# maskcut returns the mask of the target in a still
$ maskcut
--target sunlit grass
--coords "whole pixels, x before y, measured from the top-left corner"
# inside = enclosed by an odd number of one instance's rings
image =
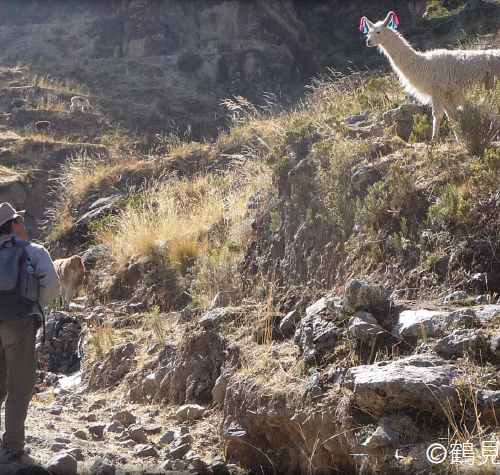
[[[57,93],[70,93],[78,95],[88,96],[90,92],[88,87],[74,80],[66,78],[62,78],[47,76],[49,75],[42,76],[31,73],[26,73],[23,78],[26,86],[38,86],[44,89],[51,90]]]
[[[205,249],[209,249],[209,234],[213,227],[227,219],[230,223],[239,223],[243,221],[247,212],[246,205],[249,197],[261,185],[269,179],[269,174],[258,164],[250,163],[236,173],[229,173],[225,176],[209,175],[197,177],[193,180],[184,179],[160,180],[150,182],[144,192],[144,199],[141,203],[128,206],[118,216],[111,229],[105,229],[97,236],[97,240],[105,242],[111,246],[113,257],[118,263],[123,264],[133,256],[147,257],[155,249],[168,249],[174,253],[173,261],[178,262],[183,273],[187,268],[186,260],[192,262]],[[232,239],[243,239],[245,232],[235,227]],[[238,179],[241,185],[232,189],[229,185]],[[219,244],[226,239],[222,235],[214,237],[220,239]],[[189,256],[180,260],[179,255]]]

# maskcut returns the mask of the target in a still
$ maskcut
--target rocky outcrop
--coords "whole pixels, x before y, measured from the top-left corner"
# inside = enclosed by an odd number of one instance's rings
[[[339,451],[340,446],[344,447],[345,453],[352,452],[357,445],[349,433],[342,433],[341,423],[328,408],[329,404],[338,405],[332,400],[325,400],[320,406],[312,407],[303,406],[292,394],[269,392],[260,386],[249,381],[239,381],[229,385],[225,404],[222,436],[225,444],[228,458],[238,462],[243,467],[257,470],[261,467],[281,473],[296,475],[306,473],[311,465],[318,475],[334,474],[338,470],[343,470],[348,473],[352,473],[356,464],[352,457],[342,456]],[[335,434],[341,434],[336,441]]]
[[[46,317],[45,328],[40,329],[37,339],[37,357],[41,367],[49,371],[55,373],[69,374],[79,370],[81,359],[80,349],[81,325],[77,318],[71,316],[64,312],[52,312]]]
[[[86,369],[86,377],[90,389],[107,388],[115,386],[131,369],[134,364],[135,346],[132,342],[119,347],[115,347],[111,349],[104,355],[96,361],[92,362]]]
[[[212,400],[212,390],[223,369],[235,367],[239,364],[237,348],[230,348],[225,340],[217,333],[213,331],[205,331],[190,335],[186,335],[183,344],[178,348],[167,345],[153,364],[144,368],[141,373],[134,374],[130,379],[129,384],[131,388],[127,396],[131,401],[140,402],[167,401],[171,403],[180,403],[195,402],[201,404],[209,404]]]

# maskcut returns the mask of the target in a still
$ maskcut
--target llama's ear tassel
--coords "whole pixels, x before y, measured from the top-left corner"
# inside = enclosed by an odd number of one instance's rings
[[[363,32],[363,34],[367,34],[368,32],[367,20],[365,16],[364,15],[361,19],[360,23],[359,30]]]
[[[399,25],[399,20],[397,16],[394,12],[391,11],[390,14],[392,14],[392,19],[389,25],[390,28],[396,30],[398,25]]]

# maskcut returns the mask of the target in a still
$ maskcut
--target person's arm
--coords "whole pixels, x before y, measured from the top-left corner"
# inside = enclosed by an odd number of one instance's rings
[[[47,250],[40,246],[37,253],[37,258],[35,263],[35,268],[39,278],[39,283],[40,285],[38,302],[43,309],[50,304],[52,300],[56,297],[58,292],[59,278],[54,267],[52,260]]]

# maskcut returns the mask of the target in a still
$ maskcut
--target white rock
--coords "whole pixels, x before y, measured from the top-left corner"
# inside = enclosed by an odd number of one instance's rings
[[[183,422],[189,420],[198,419],[202,418],[205,412],[205,408],[202,406],[194,404],[190,404],[180,407],[176,412],[176,418],[179,422]]]
[[[213,398],[214,404],[219,404],[223,403],[225,396],[228,382],[227,377],[223,374],[221,374],[216,381],[214,387],[211,392]]]
[[[366,340],[370,340],[380,334],[384,332],[384,330],[378,323],[378,322],[372,314],[364,311],[359,311],[354,314],[349,321],[349,330],[350,334],[359,339]]]
[[[398,317],[398,322],[393,329],[393,334],[401,338],[421,338],[438,336],[442,334],[451,327],[457,325],[461,326],[470,324],[477,315],[469,307],[452,312],[446,312],[426,310],[406,310],[400,313]]]

